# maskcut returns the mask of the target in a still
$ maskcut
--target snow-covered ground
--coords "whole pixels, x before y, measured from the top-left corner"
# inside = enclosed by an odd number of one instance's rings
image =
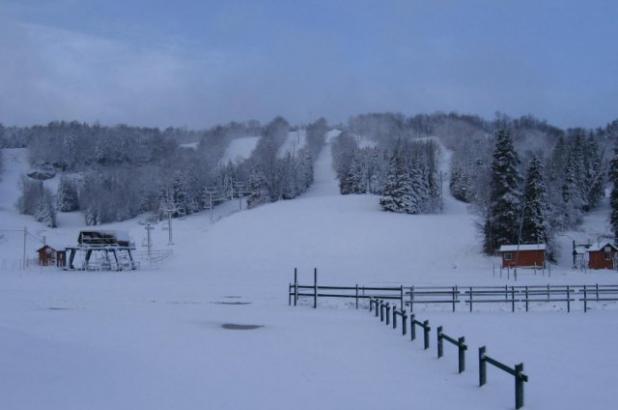
[[[278,153],[278,157],[281,158],[285,157],[288,153],[293,155],[296,153],[306,145],[306,129],[299,129],[297,130],[289,132],[287,138],[279,149]]]
[[[226,149],[223,156],[221,160],[222,163],[233,162],[240,162],[250,157],[258,142],[260,138],[259,136],[251,136],[234,139],[232,140]]]
[[[445,359],[436,360],[434,347],[429,353],[379,323],[364,311],[357,311],[339,303],[324,303],[320,309],[288,308],[286,290],[294,266],[299,268],[301,282],[310,282],[312,267],[318,266],[321,284],[506,284],[506,279],[492,276],[493,259],[482,256],[476,223],[464,205],[445,195],[445,214],[414,216],[379,212],[378,198],[371,195],[339,195],[328,143],[316,161],[315,182],[309,192],[296,200],[273,203],[240,213],[231,201],[213,224],[205,213],[174,221],[174,256],[158,268],[129,272],[63,272],[52,268],[21,271],[13,267],[0,272],[0,408],[13,409],[241,409],[245,408],[290,409],[405,409],[489,409],[513,407],[513,380],[490,367],[488,386],[477,388],[476,348],[485,343],[491,355],[510,364],[523,361],[531,381],[526,385],[526,409],[614,409],[618,393],[613,375],[618,362],[612,342],[618,337],[618,318],[612,310],[593,309],[590,313],[535,312],[525,313],[484,312],[466,313],[417,312],[420,319],[429,319],[433,327],[443,324],[448,335],[465,336],[469,344],[467,373],[457,376],[454,350],[447,344]],[[618,283],[616,272],[575,273],[564,265],[554,269],[550,278],[523,272],[518,283]],[[18,176],[7,171],[0,182],[0,227],[40,226],[12,211]],[[76,220],[68,226],[44,232],[50,243],[74,243],[79,228]],[[0,240],[0,259],[20,258],[20,236]],[[138,219],[109,226],[130,231],[139,247],[145,232]],[[167,245],[167,233],[160,224],[152,234],[156,248]],[[229,330],[220,326],[226,323],[264,326],[253,330]],[[12,168],[5,154],[5,168]]]

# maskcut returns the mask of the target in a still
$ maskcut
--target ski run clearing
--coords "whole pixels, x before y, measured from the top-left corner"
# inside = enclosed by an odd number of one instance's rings
[[[617,306],[595,306],[587,313],[539,307],[528,313],[487,308],[473,313],[451,313],[438,308],[417,309],[417,317],[432,324],[431,351],[423,351],[420,341],[412,342],[376,321],[368,312],[337,301],[323,301],[315,311],[306,302],[293,309],[287,305],[287,288],[294,266],[299,268],[301,283],[310,284],[314,265],[319,268],[320,284],[409,285],[449,285],[514,284],[491,274],[496,259],[482,256],[476,221],[467,208],[446,194],[444,215],[402,215],[380,212],[377,197],[369,195],[339,196],[328,143],[316,161],[315,182],[310,191],[297,199],[240,211],[235,200],[215,209],[215,218],[205,213],[174,221],[173,255],[160,265],[133,272],[67,272],[51,268],[19,270],[23,232],[0,232],[0,381],[0,409],[94,409],[455,409],[472,410],[513,408],[513,378],[489,366],[488,385],[478,388],[477,348],[485,344],[490,355],[510,365],[523,361],[530,380],[526,385],[526,409],[614,409],[618,400],[615,375],[618,361],[613,345],[618,338]],[[57,248],[75,243],[79,229],[79,215],[61,215],[60,228],[50,231],[14,211],[18,180],[26,163],[24,150],[4,150],[4,171],[0,185],[0,227],[27,229]],[[580,272],[569,270],[569,236],[583,235],[580,231],[560,237],[563,253],[550,278],[522,270],[518,284],[567,284],[618,283],[616,271]],[[445,344],[445,359],[436,360],[434,330],[440,324],[448,335],[467,337],[467,372],[456,375],[456,349]],[[145,237],[144,227],[138,219],[101,227],[128,230],[140,248]],[[589,216],[581,231],[603,232],[608,209],[602,208]],[[254,148],[256,140],[234,139],[227,158],[247,157]],[[156,249],[167,248],[167,232],[161,222],[152,233]],[[28,257],[34,257],[36,240],[28,238]],[[448,172],[448,152],[444,152],[444,170]]]

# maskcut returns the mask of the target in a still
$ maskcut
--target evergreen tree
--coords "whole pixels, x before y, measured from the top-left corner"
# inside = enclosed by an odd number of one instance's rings
[[[266,180],[262,173],[259,171],[253,171],[250,176],[249,181],[249,195],[247,200],[247,204],[249,208],[253,208],[260,205],[265,203],[270,202],[270,198],[269,191]]]
[[[380,204],[385,211],[400,213],[418,213],[420,208],[418,199],[413,191],[413,182],[404,157],[399,149],[396,150],[391,159],[388,175],[383,194],[380,200]]]
[[[610,217],[610,222],[615,238],[615,243],[618,244],[618,142],[614,149],[614,157],[611,162],[611,165],[609,175],[610,182],[613,184],[610,199],[611,212]]]
[[[603,164],[598,145],[594,136],[590,135],[586,141],[586,145],[584,150],[585,170],[585,186],[587,189],[587,196],[588,210],[594,209],[605,195],[604,189],[605,183],[605,174]]]
[[[57,209],[62,212],[70,212],[75,211],[79,209],[78,192],[77,188],[74,182],[65,176],[62,176],[60,179],[57,192]]]
[[[521,243],[548,243],[549,235],[548,236],[547,215],[548,206],[545,185],[543,177],[543,168],[541,163],[538,158],[533,157],[528,168],[525,182],[522,209],[521,234]]]
[[[52,195],[50,191],[44,188],[43,195],[39,199],[37,207],[34,216],[37,221],[42,223],[50,228],[54,228],[57,226],[56,219],[56,211],[53,203],[53,199]]]
[[[503,129],[497,132],[496,144],[494,152],[491,172],[490,195],[490,201],[484,226],[484,249],[486,253],[493,254],[501,245],[516,243],[518,236],[520,197],[519,185],[521,180],[518,169],[519,159],[515,149],[509,132]]]

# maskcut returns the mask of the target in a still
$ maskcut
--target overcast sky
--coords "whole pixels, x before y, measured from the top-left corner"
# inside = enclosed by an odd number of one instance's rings
[[[440,110],[479,114],[491,119],[497,110],[515,116],[531,113],[563,127],[576,126],[596,127],[618,118],[618,1],[542,0],[408,1],[320,1],[95,0],[0,0],[0,122],[10,125],[42,123],[60,119],[141,125],[203,127],[232,120],[256,119],[266,121],[279,114],[294,122],[303,122],[324,116],[335,123],[351,115],[371,111],[394,111],[410,114]]]

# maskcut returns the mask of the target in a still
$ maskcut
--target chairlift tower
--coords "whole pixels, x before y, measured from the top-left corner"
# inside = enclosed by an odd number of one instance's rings
[[[208,196],[208,202],[209,200],[208,206],[210,218],[210,219],[211,224],[214,220],[214,211],[213,196],[217,191],[215,188],[211,187],[206,187],[205,192]]]

